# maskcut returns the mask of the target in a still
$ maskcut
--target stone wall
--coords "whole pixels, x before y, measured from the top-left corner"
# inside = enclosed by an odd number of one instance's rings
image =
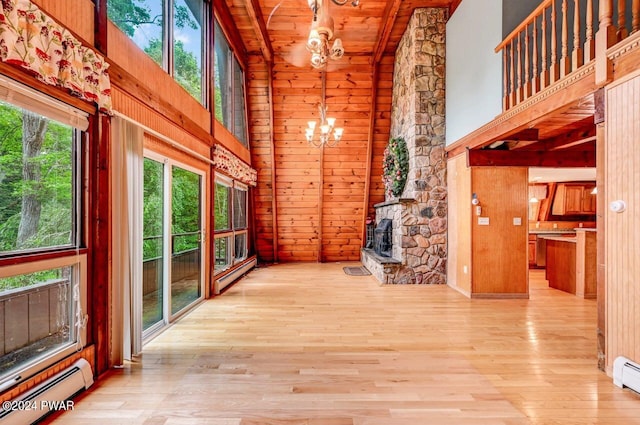
[[[424,8],[415,10],[396,52],[394,72],[391,125],[391,137],[404,137],[409,151],[409,173],[406,186],[402,195],[403,201],[392,205],[379,206],[376,211],[376,222],[383,218],[394,218],[394,244],[400,240],[400,246],[394,248],[394,257],[411,270],[400,273],[404,277],[400,283],[446,283],[447,237],[447,204],[445,140],[445,41],[447,9],[437,8]],[[407,275],[414,275],[410,282],[406,280]],[[394,200],[387,198],[387,204]]]

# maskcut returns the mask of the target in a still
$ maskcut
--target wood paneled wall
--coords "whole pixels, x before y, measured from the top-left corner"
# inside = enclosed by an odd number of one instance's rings
[[[112,87],[112,101],[115,110],[143,125],[159,133],[189,149],[194,151],[203,156],[209,158],[211,148],[207,141],[203,141],[194,137],[183,129],[169,121],[157,112],[139,100],[131,96],[117,87]]]
[[[478,215],[472,214],[472,297],[528,297],[528,266],[527,262],[528,244],[527,236],[528,232],[528,169],[524,167],[473,167],[471,171],[472,183],[472,193],[476,193],[482,209],[481,216],[489,219],[489,225],[478,225]],[[513,218],[520,218],[522,224],[514,225]]]
[[[471,198],[472,194],[471,187],[471,169],[467,167],[465,155],[459,155],[448,160],[447,185],[450,189],[448,196],[448,243],[447,284],[468,296],[471,294],[471,229],[472,211]]]
[[[71,2],[68,0],[64,1],[54,0],[31,0],[51,17],[83,39],[83,41],[92,44],[94,43],[94,10],[95,6],[92,0],[74,0]]]
[[[273,210],[274,206],[273,169],[273,154],[271,134],[271,110],[269,100],[269,83],[270,77],[269,64],[265,63],[261,55],[250,55],[248,59],[247,80],[247,94],[249,114],[249,137],[251,141],[251,163],[258,173],[258,186],[253,190],[256,243],[256,252],[260,260],[269,263],[276,261],[274,247],[274,217]]]
[[[371,166],[369,200],[367,215],[375,217],[375,212],[372,205],[385,201],[385,189],[382,179],[382,166],[384,151],[389,142],[391,122],[392,89],[393,83],[394,55],[384,55],[380,61],[375,102],[375,116],[373,132],[373,150]]]
[[[640,136],[640,74],[636,73],[634,77],[608,87],[606,95],[606,147],[604,165],[604,177],[606,198],[604,216],[606,232],[605,237],[606,321],[606,371],[611,374],[614,360],[619,356],[624,356],[636,362],[640,362],[640,265],[640,239],[638,235],[637,226],[640,221],[640,152],[639,144]],[[608,208],[610,201],[623,200],[626,204],[626,211],[619,213],[611,212]]]
[[[268,70],[258,57],[249,58],[250,79],[248,97],[251,116],[252,148],[252,162],[259,171],[258,186],[255,191],[255,206],[258,252],[261,259],[268,261],[273,260],[273,195],[276,201],[277,253],[278,261],[341,261],[358,260],[360,256],[362,223],[364,219],[365,185],[368,162],[367,154],[372,96],[372,68],[367,57],[350,57],[344,67],[334,72],[328,71],[326,78],[326,100],[328,115],[337,118],[336,126],[345,127],[343,138],[336,147],[317,148],[309,145],[303,136],[308,120],[319,120],[318,104],[321,100],[321,73],[295,67],[276,56],[273,68],[273,145],[268,139]],[[372,174],[371,181],[380,180],[381,169]],[[271,172],[275,172],[276,187],[274,192],[271,182]],[[373,191],[380,191],[381,184],[374,184]],[[388,131],[378,139],[388,140]]]

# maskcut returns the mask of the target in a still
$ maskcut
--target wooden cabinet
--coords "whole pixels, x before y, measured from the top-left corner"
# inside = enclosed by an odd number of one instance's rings
[[[552,215],[583,215],[596,213],[596,195],[591,193],[596,184],[570,183],[564,184],[558,184],[555,197],[553,202],[552,211]]]

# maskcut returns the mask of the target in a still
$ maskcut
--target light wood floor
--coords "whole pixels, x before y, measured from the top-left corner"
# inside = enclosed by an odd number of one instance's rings
[[[123,370],[115,370],[76,400],[75,409],[47,420],[59,424],[232,425],[441,425],[640,424],[640,397],[631,391],[618,389],[606,375],[596,369],[596,303],[545,287],[543,271],[532,271],[531,300],[470,300],[446,286],[380,286],[374,278],[346,276],[341,268],[355,263],[335,264],[289,264],[257,269],[216,299],[209,300],[145,347],[143,357]]]

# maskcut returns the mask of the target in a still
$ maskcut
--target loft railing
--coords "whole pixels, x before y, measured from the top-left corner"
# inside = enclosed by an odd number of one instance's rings
[[[564,77],[576,71],[596,58],[596,35],[599,30],[605,33],[603,50],[640,29],[640,0],[560,0],[544,0],[523,22],[496,47],[495,52],[502,52],[503,64],[503,110],[508,110],[548,87]]]

